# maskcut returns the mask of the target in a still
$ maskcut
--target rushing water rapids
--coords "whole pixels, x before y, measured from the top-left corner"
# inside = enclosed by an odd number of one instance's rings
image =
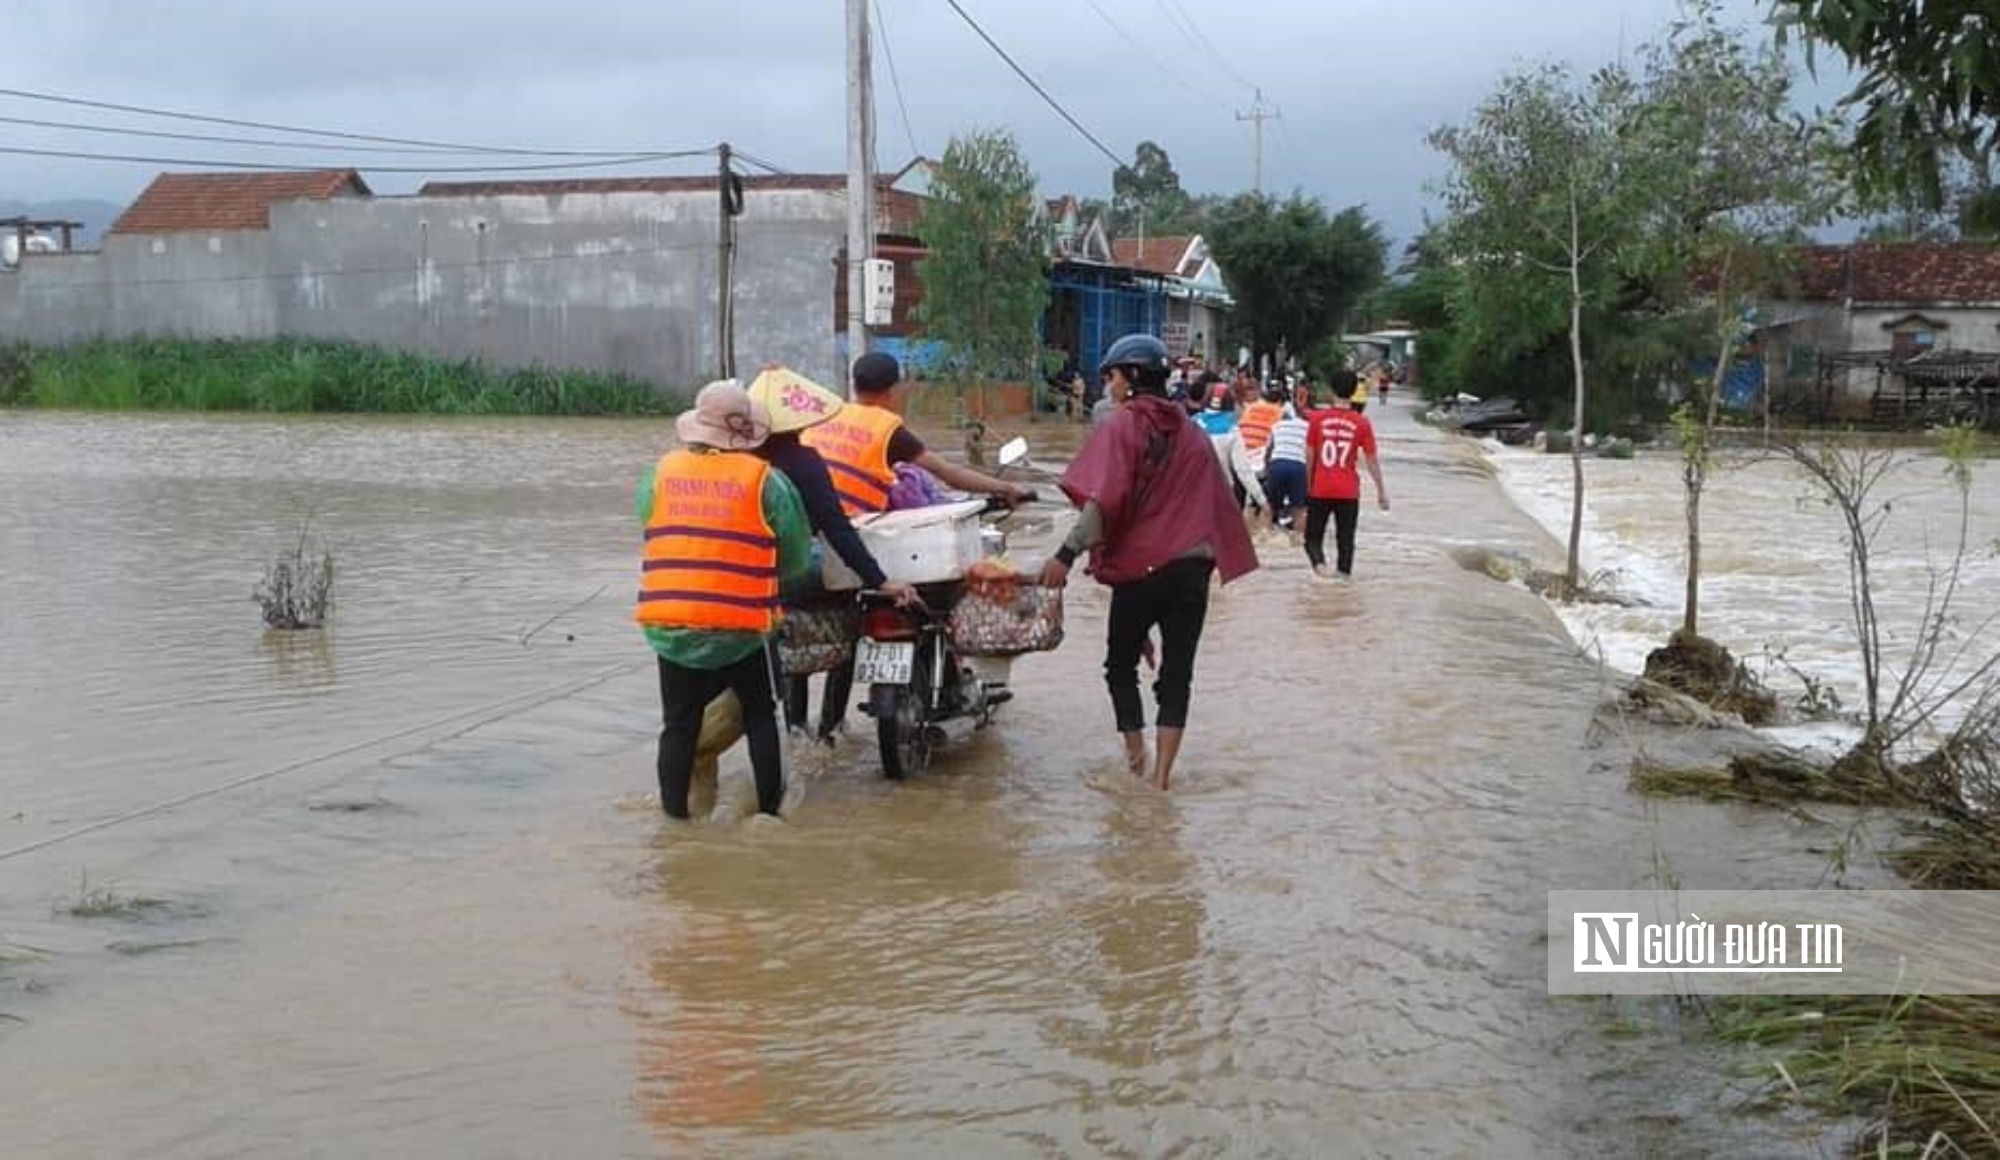
[[[1298,552],[1264,543],[1265,568],[1214,600],[1177,789],[1161,797],[1122,775],[1099,668],[1106,597],[1081,579],[1070,591],[1068,644],[1016,664],[1017,698],[985,733],[955,735],[931,774],[901,786],[881,780],[863,717],[836,750],[793,753],[797,798],[787,821],[666,825],[651,794],[657,686],[627,605],[634,570],[633,483],[668,435],[662,424],[0,415],[0,852],[181,801],[0,862],[0,1150],[11,1156],[518,1155],[1599,1155],[1782,1152],[1811,1146],[1799,1127],[1733,1114],[1720,1060],[1668,1033],[1629,1035],[1604,1007],[1544,995],[1544,890],[1641,885],[1661,849],[1690,884],[1804,886],[1821,868],[1791,820],[1759,811],[1638,801],[1584,744],[1605,681],[1539,600],[1452,564],[1454,546],[1553,552],[1465,443],[1417,427],[1396,407],[1382,421],[1394,512],[1363,511],[1356,584],[1314,584]],[[248,590],[306,517],[337,557],[336,614],[325,632],[266,635]],[[1048,506],[1021,516],[1017,552],[1051,544],[1059,514]],[[1028,429],[1044,461],[1059,461],[1075,432]],[[731,757],[724,788],[740,795],[743,760]]]

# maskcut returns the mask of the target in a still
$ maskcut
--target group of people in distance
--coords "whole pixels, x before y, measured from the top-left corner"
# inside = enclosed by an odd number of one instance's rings
[[[1266,531],[1283,531],[1292,543],[1302,542],[1315,576],[1331,579],[1351,578],[1363,471],[1369,475],[1380,508],[1389,509],[1372,422],[1365,418],[1366,388],[1356,371],[1341,368],[1327,376],[1325,406],[1318,406],[1320,386],[1303,376],[1261,387],[1245,373],[1229,384],[1215,383],[1195,420],[1208,434],[1247,518]],[[1330,523],[1336,535],[1333,568],[1326,566],[1325,536]]]

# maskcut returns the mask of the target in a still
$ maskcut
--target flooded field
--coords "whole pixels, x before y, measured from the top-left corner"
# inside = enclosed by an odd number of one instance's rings
[[[1798,821],[1755,810],[1640,802],[1584,746],[1604,680],[1539,600],[1452,564],[1454,546],[1550,552],[1546,533],[1512,504],[1472,446],[1416,427],[1399,406],[1382,419],[1393,513],[1363,512],[1356,584],[1313,584],[1299,552],[1265,543],[1265,568],[1213,602],[1177,790],[1161,797],[1124,777],[1099,672],[1106,596],[1081,580],[1070,589],[1068,644],[1016,664],[1017,697],[990,731],[956,737],[924,779],[886,784],[862,717],[838,748],[792,754],[798,800],[784,823],[666,824],[653,797],[656,677],[628,610],[636,553],[630,493],[668,436],[667,424],[0,414],[0,1094],[7,1156],[519,1155],[1778,1155],[1814,1147],[1812,1128],[1737,1114],[1726,1061],[1605,1007],[1544,995],[1544,890],[1642,885],[1664,856],[1690,885],[1800,886],[1822,869]],[[267,635],[249,590],[306,519],[337,556],[336,615],[323,633]],[[1017,552],[1054,542],[1059,511],[1025,514]],[[1075,431],[1026,428],[1041,458],[1059,462]],[[741,753],[725,762],[725,797],[743,792]]]

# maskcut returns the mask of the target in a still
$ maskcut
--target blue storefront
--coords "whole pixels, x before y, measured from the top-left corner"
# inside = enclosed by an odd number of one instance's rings
[[[1101,354],[1120,336],[1132,333],[1162,334],[1169,308],[1163,283],[1157,278],[1120,267],[1060,261],[1051,272],[1051,301],[1043,322],[1044,346],[1069,352],[1094,387],[1096,383],[1094,371]]]

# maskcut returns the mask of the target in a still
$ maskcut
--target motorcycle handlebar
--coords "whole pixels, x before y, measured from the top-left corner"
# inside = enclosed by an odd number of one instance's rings
[[[895,605],[897,599],[893,594],[877,589],[862,589],[857,594],[857,601],[863,607]],[[920,593],[911,607],[916,610],[929,611],[929,605],[923,601]]]
[[[998,512],[1010,512],[1020,505],[1040,502],[1042,497],[1038,491],[1031,490],[1024,498],[1013,500],[999,496],[988,496],[981,514],[992,514]]]

